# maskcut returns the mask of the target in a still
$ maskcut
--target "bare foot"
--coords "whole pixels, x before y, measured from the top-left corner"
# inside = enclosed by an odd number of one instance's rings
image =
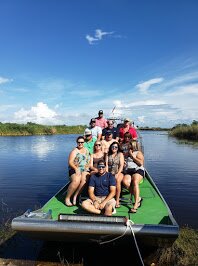
[[[65,205],[69,207],[73,206],[73,205],[70,200],[71,199],[67,199],[66,197],[65,201]]]
[[[120,203],[118,202],[120,201],[116,202],[116,208],[120,208]]]

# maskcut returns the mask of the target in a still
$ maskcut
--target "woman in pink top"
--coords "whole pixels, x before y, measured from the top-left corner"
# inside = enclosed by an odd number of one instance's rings
[[[103,116],[103,110],[99,110],[98,115],[98,117],[96,119],[96,126],[99,126],[103,129],[107,127],[108,126],[107,121]]]

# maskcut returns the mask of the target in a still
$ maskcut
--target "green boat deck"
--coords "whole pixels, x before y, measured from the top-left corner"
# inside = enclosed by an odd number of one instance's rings
[[[116,213],[112,216],[124,216],[130,219],[136,224],[152,224],[154,225],[163,224],[167,225],[172,223],[169,217],[169,210],[165,203],[160,196],[153,184],[151,184],[150,179],[148,173],[147,173],[143,183],[140,186],[140,195],[143,199],[141,206],[136,213],[129,213],[129,211],[132,207],[131,194],[124,188],[122,189],[121,202],[121,208],[116,208]],[[52,211],[52,219],[57,221],[59,213],[66,214],[91,214],[86,212],[82,209],[80,205],[69,207],[66,206],[64,202],[66,193],[66,187],[64,187],[42,207],[42,211],[47,212],[50,208]]]

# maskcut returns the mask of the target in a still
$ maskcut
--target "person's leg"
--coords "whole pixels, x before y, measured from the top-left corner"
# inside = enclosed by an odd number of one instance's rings
[[[71,182],[68,188],[65,200],[65,204],[68,206],[72,206],[71,199],[70,201],[71,197],[78,187],[80,183],[81,178],[81,174],[75,174],[77,173],[73,174],[72,174],[70,178],[71,178]]]
[[[104,215],[108,216],[112,216],[112,213],[115,208],[116,204],[116,202],[114,198],[113,198],[107,202],[104,209]]]
[[[129,190],[130,189],[131,181],[131,175],[129,174],[125,174],[122,181],[123,185]]]
[[[116,206],[117,208],[120,207],[120,199],[121,187],[121,183],[123,179],[123,174],[121,173],[118,175],[116,175]]]
[[[90,175],[88,172],[82,172],[81,174],[81,178],[80,183],[73,197],[73,205],[76,205],[77,196],[80,194],[88,179]]]
[[[143,178],[143,176],[139,175],[141,174],[136,173],[132,175],[132,186],[135,202],[133,208],[135,212],[140,205],[139,198],[140,200],[140,193],[139,184]]]
[[[101,212],[101,210],[95,208],[95,207],[91,199],[86,199],[88,200],[83,201],[81,206],[82,206],[83,209],[91,213],[98,214],[102,213]]]

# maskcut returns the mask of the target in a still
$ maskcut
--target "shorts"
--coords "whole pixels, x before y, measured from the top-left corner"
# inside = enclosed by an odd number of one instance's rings
[[[137,169],[137,171],[134,167],[133,169],[127,169],[125,173],[126,174],[132,175],[136,173],[140,174],[143,178],[144,176],[144,170],[142,169]]]
[[[70,169],[69,170],[69,176],[72,177],[70,176],[76,173],[74,169],[72,168]],[[90,172],[90,170],[89,170],[85,170],[83,171]]]
[[[110,207],[111,205],[114,211],[116,204],[116,203],[115,199],[114,198],[110,199],[106,204],[105,207],[110,205]],[[105,196],[95,196],[96,200],[100,203],[99,204],[103,202],[103,200],[107,197]],[[93,203],[94,202],[90,199],[87,199],[92,205]]]

